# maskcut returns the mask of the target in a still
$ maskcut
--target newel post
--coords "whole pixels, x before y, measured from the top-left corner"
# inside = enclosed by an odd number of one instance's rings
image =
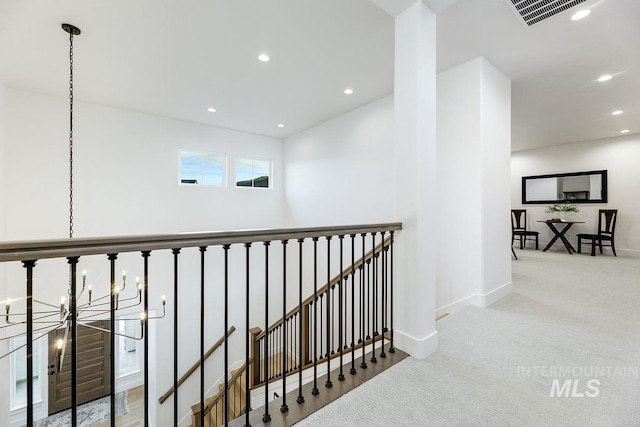
[[[260,384],[260,348],[258,336],[262,334],[262,330],[258,327],[255,327],[248,330],[251,335],[251,342],[252,344],[251,349],[252,359],[251,363],[250,386],[254,387]]]

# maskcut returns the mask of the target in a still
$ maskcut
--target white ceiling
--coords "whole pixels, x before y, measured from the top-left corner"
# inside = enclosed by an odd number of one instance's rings
[[[393,92],[393,18],[378,6],[390,0],[185,0],[178,2],[151,0],[55,0],[0,0],[0,79],[6,86],[66,97],[68,86],[68,35],[60,29],[61,22],[73,23],[83,31],[74,41],[74,86],[76,99],[164,116],[283,138],[354,109]],[[640,132],[640,0],[589,0],[593,13],[582,21],[570,22],[570,10],[527,29],[502,0],[423,0],[438,13],[438,72],[482,55],[512,79],[513,150],[617,136],[623,127]],[[594,79],[606,72],[616,75],[610,82],[597,84]],[[257,61],[257,54],[267,52],[273,60],[265,64]],[[623,109],[626,113],[612,118],[613,109]],[[355,93],[349,96],[342,93],[346,87],[352,87]],[[216,113],[206,112],[211,105],[217,109]]]

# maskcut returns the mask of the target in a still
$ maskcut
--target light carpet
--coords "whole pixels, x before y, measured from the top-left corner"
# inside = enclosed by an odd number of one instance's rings
[[[87,403],[77,407],[77,416],[78,426],[83,427],[91,427],[110,420],[111,411],[110,404],[110,395]],[[35,427],[67,427],[71,425],[71,410],[66,410],[35,422]],[[116,394],[115,398],[116,408],[116,416],[120,416],[128,412],[127,403],[127,390]]]
[[[519,250],[518,261],[512,261],[514,292],[487,308],[467,307],[438,321],[439,351],[424,360],[408,358],[298,423],[300,427],[355,426],[640,426],[640,258],[596,256],[527,250]],[[570,388],[560,390],[567,380]],[[558,383],[552,396],[555,379]]]

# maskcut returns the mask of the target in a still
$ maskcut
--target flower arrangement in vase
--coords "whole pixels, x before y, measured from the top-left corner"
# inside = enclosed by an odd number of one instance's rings
[[[571,204],[554,204],[546,208],[545,212],[551,216],[550,220],[559,222],[566,221],[568,216],[579,211],[578,206]]]

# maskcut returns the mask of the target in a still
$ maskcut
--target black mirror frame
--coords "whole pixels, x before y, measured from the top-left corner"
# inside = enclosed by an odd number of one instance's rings
[[[608,197],[607,170],[597,170],[595,171],[579,172],[556,174],[552,174],[522,177],[522,204],[548,204],[565,203],[570,202],[571,204],[594,203],[608,203]],[[598,173],[602,178],[602,199],[593,200],[583,199],[573,200],[569,201],[565,200],[546,200],[526,201],[526,184],[527,180],[536,179],[554,178],[578,176],[589,175],[593,175]]]

